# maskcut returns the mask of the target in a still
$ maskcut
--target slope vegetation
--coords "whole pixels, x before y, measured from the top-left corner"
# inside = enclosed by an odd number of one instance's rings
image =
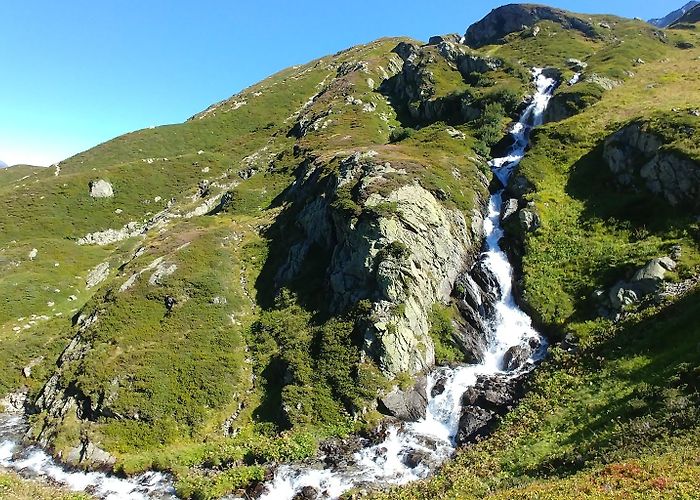
[[[129,133],[46,169],[16,167],[0,170],[0,324],[0,393],[27,392],[33,438],[64,461],[80,467],[105,467],[129,474],[152,468],[173,472],[181,497],[212,498],[246,490],[278,463],[312,456],[321,440],[372,429],[382,417],[376,401],[393,388],[405,389],[437,363],[473,360],[475,335],[457,309],[460,274],[471,267],[481,245],[481,227],[490,178],[486,157],[503,149],[506,130],[531,95],[531,67],[543,67],[562,82],[552,100],[546,125],[534,133],[531,148],[508,192],[517,214],[529,213],[536,224],[507,223],[505,244],[516,266],[523,304],[557,346],[529,383],[527,395],[486,440],[465,449],[432,480],[382,495],[397,498],[492,496],[528,498],[620,494],[697,496],[696,463],[682,458],[697,453],[699,298],[695,287],[700,269],[698,110],[700,99],[698,33],[695,29],[661,30],[640,21],[583,15],[528,4],[502,7],[460,36],[433,37],[427,45],[410,39],[383,39],[280,72],[182,123]],[[654,291],[643,295],[638,272],[652,259],[671,259],[673,269],[653,277]],[[23,488],[9,476],[0,487]]]

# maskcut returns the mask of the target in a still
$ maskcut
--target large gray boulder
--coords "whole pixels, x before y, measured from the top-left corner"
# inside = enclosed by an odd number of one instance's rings
[[[427,381],[425,376],[421,376],[414,387],[404,390],[399,389],[398,387],[379,400],[378,408],[381,413],[409,422],[418,421],[426,416],[427,400]]]
[[[636,284],[637,289],[648,294],[656,291],[664,279],[667,272],[672,271],[676,268],[676,263],[669,257],[656,258],[652,260],[634,274],[631,282]]]
[[[635,272],[630,281],[620,281],[613,286],[608,292],[607,297],[611,311],[613,316],[617,317],[625,308],[634,304],[640,301],[646,297],[659,291],[661,288],[667,272],[672,271],[676,268],[676,262],[669,257],[663,257],[650,260],[645,266]]]
[[[89,183],[89,193],[91,197],[96,198],[106,198],[113,197],[114,193],[112,185],[108,181],[101,179],[97,179],[99,180],[94,180]]]

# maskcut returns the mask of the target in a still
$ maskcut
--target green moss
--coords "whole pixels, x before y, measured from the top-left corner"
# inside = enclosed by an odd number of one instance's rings
[[[464,362],[464,356],[455,343],[454,339],[455,329],[453,322],[454,312],[451,307],[438,304],[433,306],[430,317],[431,326],[430,335],[434,345],[436,362],[437,365],[445,365],[457,362]]]

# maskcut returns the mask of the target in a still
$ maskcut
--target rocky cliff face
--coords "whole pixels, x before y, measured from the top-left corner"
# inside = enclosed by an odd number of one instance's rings
[[[565,29],[573,29],[579,31],[585,35],[592,38],[596,36],[595,30],[591,24],[565,11],[545,6],[528,4],[511,4],[495,9],[480,21],[470,26],[465,35],[465,42],[472,47],[478,47],[501,42],[508,34],[526,29],[543,20],[553,21],[559,24]]]
[[[504,62],[498,58],[479,55],[461,43],[457,36],[432,37],[427,45],[421,46],[410,43],[401,43],[393,50],[401,59],[400,72],[383,83],[382,90],[392,98],[395,103],[404,106],[414,121],[420,124],[426,124],[438,121],[461,122],[472,120],[480,115],[480,110],[475,106],[471,94],[445,93],[445,72],[458,82],[461,80],[468,81],[478,75],[496,71],[504,68]]]
[[[694,0],[689,2],[679,9],[672,12],[661,18],[657,18],[649,20],[649,23],[653,25],[661,28],[665,28],[673,24],[678,21],[689,11],[699,4],[700,2]]]
[[[323,177],[317,174],[323,166],[311,163],[291,194],[299,211],[295,219],[299,234],[277,276],[278,286],[290,282],[308,262],[310,249],[315,245],[320,246],[328,257],[328,266],[323,269],[330,287],[332,309],[339,313],[364,300],[372,301],[365,337],[365,349],[390,375],[402,372],[416,373],[434,365],[434,347],[429,335],[430,324],[428,316],[433,304],[448,302],[459,273],[470,266],[480,243],[481,214],[477,209],[468,217],[459,210],[446,208],[436,195],[410,179],[409,172],[399,164],[378,161],[372,153],[357,153],[342,160],[337,174]],[[350,214],[342,207],[342,202],[355,204],[355,214]],[[386,189],[392,178],[397,187]],[[481,189],[485,189],[486,181],[483,177]]]

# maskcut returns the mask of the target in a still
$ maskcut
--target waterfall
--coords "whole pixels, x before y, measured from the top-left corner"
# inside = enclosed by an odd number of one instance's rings
[[[390,427],[384,442],[364,448],[353,455],[352,464],[345,467],[310,469],[308,465],[284,465],[279,468],[261,498],[268,500],[291,499],[305,487],[311,487],[323,493],[326,497],[335,498],[353,487],[371,484],[399,485],[427,477],[433,468],[422,461],[415,466],[411,456],[416,453],[430,453],[433,466],[446,460],[454,453],[461,414],[461,399],[465,391],[476,384],[479,375],[517,375],[503,370],[504,354],[513,347],[535,338],[540,347],[531,357],[529,366],[544,355],[546,344],[532,326],[531,320],[518,306],[512,292],[512,268],[506,255],[498,244],[504,233],[500,221],[503,189],[490,196],[487,217],[484,222],[485,250],[481,257],[496,280],[500,289],[500,295],[487,326],[489,330],[489,345],[482,363],[454,368],[441,367],[428,376],[428,405],[425,419],[401,427]],[[535,68],[533,74],[536,91],[531,102],[511,131],[513,145],[504,157],[494,159],[489,163],[494,173],[504,186],[524,156],[532,128],[542,124],[543,116],[557,82],[545,76],[542,69]],[[431,397],[432,389],[439,378],[445,386],[444,391]],[[475,286],[472,279],[467,281],[470,286]]]
[[[467,389],[475,385],[479,376],[492,375],[517,376],[523,371],[507,372],[503,367],[504,356],[509,349],[535,338],[541,348],[532,354],[529,366],[544,355],[545,342],[533,328],[529,317],[518,307],[512,292],[512,267],[498,243],[503,235],[500,219],[503,189],[491,196],[484,225],[485,250],[481,258],[496,280],[501,294],[487,323],[489,344],[482,363],[454,368],[440,367],[429,375],[427,391],[429,398],[425,419],[400,427],[389,427],[383,442],[366,447],[355,453],[346,465],[330,468],[316,467],[305,464],[290,464],[279,467],[261,498],[272,500],[291,499],[306,487],[312,487],[327,497],[336,498],[353,487],[365,485],[399,485],[427,477],[435,466],[450,458],[455,450],[461,412],[461,398]],[[26,420],[20,414],[0,414],[0,466],[24,472],[28,477],[45,477],[78,491],[89,489],[99,498],[110,499],[173,498],[172,484],[164,474],[152,472],[130,479],[121,479],[104,473],[72,471],[61,466],[39,448],[20,445],[21,437],[26,429]],[[531,102],[511,131],[513,144],[506,156],[494,159],[489,163],[494,173],[504,186],[525,154],[531,129],[542,123],[542,117],[556,85],[554,80],[545,76],[542,69],[533,69],[536,91]],[[438,379],[445,389],[434,396],[430,395]],[[417,453],[429,456],[430,460],[411,460]],[[467,279],[468,286],[477,287],[473,280]]]

